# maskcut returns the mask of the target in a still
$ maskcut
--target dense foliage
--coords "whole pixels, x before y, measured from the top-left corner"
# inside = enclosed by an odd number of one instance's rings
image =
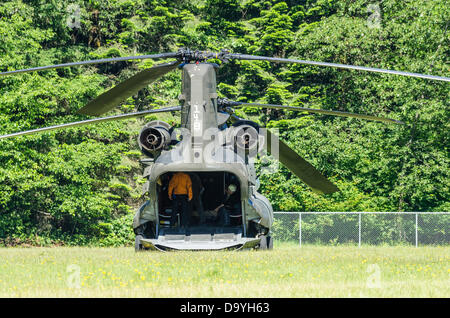
[[[225,48],[233,52],[305,59],[384,68],[448,76],[449,38],[447,32],[450,10],[445,0],[386,0],[374,3],[364,0],[244,0],[176,0],[76,0],[72,1],[40,0],[14,0],[0,2],[0,71],[90,59],[174,51],[181,47],[217,50]],[[301,65],[285,65],[262,62],[232,61],[219,70],[218,85],[220,96],[242,101],[256,101],[322,108],[385,116],[404,121],[407,125],[399,126],[361,120],[278,111],[257,112],[250,107],[239,113],[267,126],[279,129],[282,138],[340,187],[341,192],[326,196],[317,195],[281,165],[279,173],[261,175],[261,192],[268,197],[277,211],[450,211],[449,170],[449,87],[447,83],[395,76]],[[122,244],[132,240],[131,221],[134,211],[143,201],[140,195],[142,180],[136,139],[139,129],[148,118],[99,124],[0,141],[0,239],[7,244],[17,242],[79,244]],[[83,119],[76,111],[101,92],[152,63],[145,61],[52,70],[0,78],[0,134],[8,133]],[[117,109],[117,113],[176,104],[180,88],[180,73],[173,72],[129,99]],[[162,120],[179,121],[174,115],[162,115]]]

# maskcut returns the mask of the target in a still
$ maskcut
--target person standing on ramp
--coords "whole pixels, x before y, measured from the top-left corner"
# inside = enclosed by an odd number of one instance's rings
[[[186,229],[189,225],[189,217],[190,219],[188,202],[192,201],[192,182],[189,176],[185,173],[181,172],[176,172],[173,176],[169,182],[168,193],[169,199],[172,200],[172,212],[170,224],[172,228],[175,224],[177,214],[180,213],[181,219],[181,227]],[[179,210],[181,205],[181,211]]]

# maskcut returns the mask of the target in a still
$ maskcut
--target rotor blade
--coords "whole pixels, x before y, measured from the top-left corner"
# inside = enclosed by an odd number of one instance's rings
[[[177,111],[181,110],[181,106],[175,106],[159,109],[155,109],[144,111],[124,114],[106,117],[98,118],[91,119],[82,121],[63,124],[41,128],[20,132],[0,136],[0,139],[2,139],[43,132],[52,130],[68,128],[97,123],[102,122],[118,120],[144,116],[148,114],[159,113],[173,111]]]
[[[312,189],[315,193],[328,194],[339,191],[336,185],[335,185],[325,177],[315,168],[300,156],[276,135],[272,133],[267,128],[267,148],[268,152],[272,153],[272,141],[277,140],[279,147],[278,160],[287,168]]]
[[[303,60],[282,58],[267,57],[261,56],[257,56],[241,54],[229,54],[229,58],[243,60],[256,60],[276,62],[285,63],[295,63],[329,67],[358,70],[365,71],[382,73],[398,75],[412,77],[443,81],[448,82],[450,81],[449,77],[436,76],[417,73],[399,71],[368,67],[357,66],[351,65],[323,62]]]
[[[136,56],[120,57],[103,59],[92,60],[53,65],[38,67],[31,68],[4,72],[0,73],[0,76],[13,75],[11,74],[23,73],[53,69],[67,67],[84,65],[97,64],[112,62],[126,61],[130,60],[151,59],[170,58],[174,58],[178,56],[178,53],[163,53],[161,54],[146,55]]]
[[[244,106],[259,107],[277,109],[284,109],[294,111],[302,111],[312,113],[340,116],[343,117],[349,117],[363,119],[392,123],[400,124],[404,124],[404,122],[393,119],[360,114],[339,111],[318,109],[299,107],[279,105],[269,104],[252,103],[234,102],[230,102],[232,107],[242,107]]]
[[[137,93],[141,89],[145,87],[157,79],[170,71],[174,70],[180,63],[178,60],[173,62],[164,64],[160,64],[148,69],[142,71],[130,78],[122,82],[94,99],[78,111],[79,114],[94,115],[100,115],[112,109],[129,97]]]
[[[339,188],[325,177],[315,168],[300,156],[285,143],[276,135],[272,133],[266,128],[266,141],[265,145],[268,152],[279,157],[277,159],[287,168],[312,189],[314,193],[329,194],[339,191]],[[243,119],[231,113],[230,119],[233,122]],[[278,145],[278,149],[272,149],[272,142],[274,142],[274,146]]]

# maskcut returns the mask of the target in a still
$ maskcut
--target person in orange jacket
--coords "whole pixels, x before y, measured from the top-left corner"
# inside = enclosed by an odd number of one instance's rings
[[[181,219],[181,227],[188,227],[190,218],[188,202],[192,200],[192,182],[188,174],[182,172],[178,172],[174,174],[169,182],[168,193],[169,199],[172,200],[172,213],[171,217],[170,226],[173,227],[175,223],[177,213],[180,213]],[[181,211],[178,209],[181,205]]]

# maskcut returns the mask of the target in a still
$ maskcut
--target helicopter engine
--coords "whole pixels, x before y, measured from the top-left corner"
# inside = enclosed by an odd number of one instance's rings
[[[142,152],[146,155],[151,157],[155,157],[155,155],[164,149],[171,142],[170,131],[169,133],[170,127],[168,123],[161,121],[151,121],[144,126],[141,130],[138,139],[139,146]]]
[[[251,153],[257,151],[260,142],[259,130],[259,126],[255,123],[251,121],[244,120],[240,120],[235,122],[232,126],[231,132],[230,136],[232,144],[234,147],[235,152],[239,152],[243,151]]]

